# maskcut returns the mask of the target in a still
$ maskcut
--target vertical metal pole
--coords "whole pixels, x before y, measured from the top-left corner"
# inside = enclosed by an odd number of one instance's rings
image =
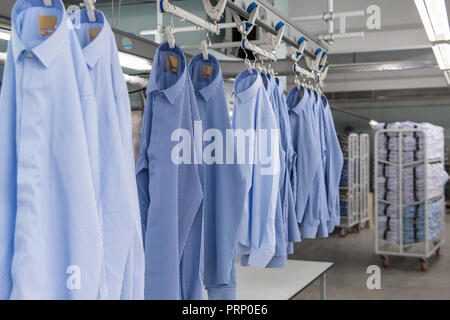
[[[403,148],[402,142],[403,135],[403,131],[399,129],[398,133],[399,137],[399,154],[398,158],[399,164],[398,162],[399,174],[398,178],[399,180],[399,198],[398,203],[399,201],[399,225],[400,229],[399,233],[400,239],[400,254],[403,254],[403,188],[403,158],[402,160]]]
[[[323,273],[323,274],[320,279],[320,300],[326,300],[326,273]]]
[[[160,26],[164,25],[163,24],[163,14],[160,10],[160,5],[159,1],[156,1],[155,4],[156,4],[157,14],[157,27],[156,29],[158,30],[155,35],[155,42],[157,43],[161,43],[163,39],[162,38],[163,36],[161,32],[160,31]]]
[[[378,197],[378,165],[379,161],[378,156],[378,141],[381,131],[377,131],[375,135],[374,148],[374,154],[375,152],[374,159],[375,162],[374,167],[374,213],[373,211],[374,218],[373,216],[374,222],[374,227],[375,249],[376,255],[379,251],[379,246],[378,241],[379,243],[378,234],[378,208],[379,204]]]
[[[328,22],[328,32],[329,34],[333,34],[334,32],[334,22],[333,18],[334,6],[334,0],[328,0],[328,12],[330,15]]]
[[[425,224],[425,237],[424,241],[425,247],[425,257],[429,258],[429,254],[428,232],[428,171],[427,173],[428,165],[427,143],[427,137],[425,131],[423,130],[424,131],[419,131],[423,134],[424,146],[424,176],[425,190],[424,194],[425,198],[424,204]]]

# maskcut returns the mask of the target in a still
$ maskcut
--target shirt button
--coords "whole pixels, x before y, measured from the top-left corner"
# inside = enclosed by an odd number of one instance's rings
[[[26,56],[28,58],[34,58],[34,54],[32,52],[28,52]]]

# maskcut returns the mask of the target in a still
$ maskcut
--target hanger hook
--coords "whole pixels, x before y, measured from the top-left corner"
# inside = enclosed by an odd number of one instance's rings
[[[210,35],[209,31],[206,31],[206,35],[208,42],[208,46],[211,47],[212,43],[211,38],[210,40]]]
[[[173,30],[175,34],[174,21],[174,15],[172,12],[171,17],[171,25],[173,29]]]

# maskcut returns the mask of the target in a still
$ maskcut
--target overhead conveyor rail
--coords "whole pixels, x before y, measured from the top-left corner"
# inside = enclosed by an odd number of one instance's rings
[[[289,35],[284,34],[281,38],[281,41],[294,48],[298,49],[297,40],[303,37],[309,42],[309,48],[303,53],[307,56],[314,59],[315,57],[314,52],[318,49],[328,51],[327,47],[321,44],[298,26],[286,16],[266,1],[262,0],[257,0],[258,5],[266,11],[267,18],[265,22],[256,16],[254,24],[277,37],[278,31],[275,27],[281,20],[289,30]],[[150,59],[151,60],[158,44],[154,42],[145,40],[145,39],[128,34],[128,38],[132,41],[132,45],[127,48],[126,52]],[[196,17],[187,11],[183,11],[179,8],[172,5],[166,0],[159,0],[162,7],[166,2],[168,13],[172,13],[182,17],[186,20],[192,23],[197,24],[200,28],[215,29],[214,24],[210,23],[207,25],[202,22],[200,18]],[[226,0],[225,7],[247,20],[250,15],[246,9],[255,1],[247,0]],[[10,10],[7,12],[1,12],[0,15],[7,18],[10,14]],[[123,39],[123,33],[114,30],[115,34],[120,36],[118,38]],[[135,49],[137,47],[141,48],[146,45],[147,50]],[[122,46],[121,42],[118,41],[120,49]],[[292,70],[292,66],[289,66],[288,70]],[[216,7],[211,6],[214,10]]]
[[[316,40],[289,18],[266,1],[264,0],[257,0],[257,3],[261,5],[267,11],[267,22],[256,17],[255,25],[260,27],[264,30],[277,36],[276,24],[280,21],[283,21],[290,31],[290,36],[283,35],[282,40],[284,42],[288,45],[298,49],[299,47],[297,40],[304,36],[309,43],[309,49],[305,50],[305,54],[311,58],[315,58],[315,51],[320,48],[325,51],[328,51],[328,47],[320,43]],[[249,19],[249,13],[243,8],[246,8],[253,2],[248,0],[237,0],[235,1],[227,0],[227,7],[241,16],[245,19]]]

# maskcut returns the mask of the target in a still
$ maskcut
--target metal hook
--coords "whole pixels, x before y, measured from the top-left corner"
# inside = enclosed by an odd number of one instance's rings
[[[246,49],[244,48],[242,48],[244,52],[245,56],[244,62],[247,66],[249,73],[252,74],[253,72],[253,67],[251,62],[248,58],[248,54]],[[244,43],[244,41],[246,38],[247,37],[243,35],[242,38],[242,43]]]

